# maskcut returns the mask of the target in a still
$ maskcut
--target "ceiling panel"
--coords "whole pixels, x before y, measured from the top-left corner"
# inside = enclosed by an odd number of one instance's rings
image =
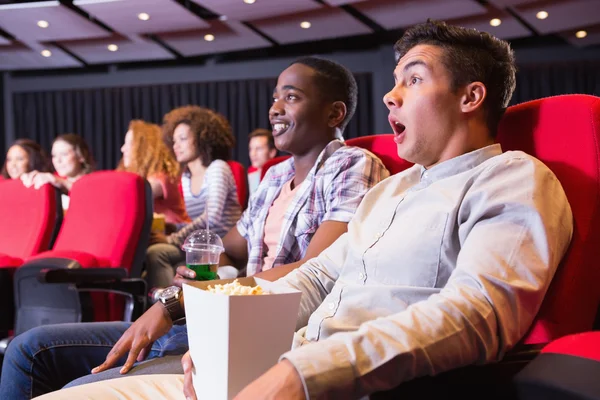
[[[257,28],[279,43],[284,44],[348,36],[372,33],[372,30],[354,18],[344,11],[337,8],[323,8],[323,9],[301,13],[275,18],[265,20],[255,21],[252,24]],[[310,28],[305,29],[300,26],[304,22],[310,22]]]
[[[364,1],[369,1],[367,0],[323,0],[327,3],[333,6],[345,5],[350,4],[356,3]]]
[[[160,34],[159,37],[169,45],[182,54],[186,56],[193,56],[242,50],[272,46],[271,43],[241,23],[236,21],[227,21],[225,24],[218,21],[213,21],[211,27],[206,29],[189,32],[179,32]],[[214,41],[206,41],[204,38],[207,33],[214,36]]]
[[[529,4],[537,2],[539,3],[540,0],[488,0],[490,3],[498,7],[502,8],[514,6],[521,5]]]
[[[600,26],[593,27],[589,27],[584,29],[587,34],[584,38],[578,38],[576,35],[576,30],[561,33],[562,37],[575,46],[579,47],[583,47],[592,45],[596,45],[600,44]]]
[[[124,34],[136,34],[198,29],[208,27],[209,24],[180,5],[172,0],[75,0],[74,4],[117,31]],[[151,19],[145,21],[138,18],[139,13],[147,13]]]
[[[463,27],[476,29],[482,32],[486,32],[501,39],[508,40],[516,38],[528,37],[534,34],[515,18],[506,13],[492,13],[482,17],[470,18],[463,21],[452,21],[452,23]],[[499,26],[492,26],[489,21],[494,18],[500,19],[501,22]]]
[[[241,0],[191,0],[205,7],[218,14],[227,16],[228,19],[232,19],[246,21],[265,18],[315,9],[322,7],[322,5],[313,0],[257,0],[252,4],[248,4]]]
[[[107,38],[88,40],[69,42],[62,42],[61,44],[88,63],[93,64],[140,61],[145,60],[162,60],[175,58],[173,54],[151,40],[135,36],[125,38]],[[117,51],[110,51],[108,45],[117,45]]]
[[[11,41],[1,36],[0,37],[0,45],[7,45],[11,43]]]
[[[354,7],[365,14],[370,18],[384,27],[388,29],[401,28],[424,22],[429,18],[435,19],[446,20],[459,18],[486,13],[487,9],[483,6],[475,1],[471,0],[429,0],[425,1],[421,0],[373,0],[354,4]]]
[[[574,29],[578,27],[591,25],[600,24],[600,0],[579,0],[575,1],[559,1],[542,3],[543,7],[539,5],[520,6],[516,8],[517,12],[540,33],[544,34],[557,32]],[[536,14],[541,10],[548,12],[548,17],[543,20],[536,18]]]
[[[37,69],[59,68],[72,67],[80,67],[82,64],[58,48],[51,46],[45,46],[44,50],[48,50],[52,53],[50,57],[45,57],[41,55],[39,51],[35,51],[23,46],[15,46],[4,47],[0,48],[0,70],[14,70]]]
[[[110,33],[64,6],[57,1],[0,5],[0,27],[20,40],[54,41],[68,39],[78,39],[108,36]],[[41,20],[49,23],[48,28],[41,28],[36,24]]]

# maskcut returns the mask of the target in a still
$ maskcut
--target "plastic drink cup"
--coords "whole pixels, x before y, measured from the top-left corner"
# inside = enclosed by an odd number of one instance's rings
[[[220,237],[211,231],[205,230],[198,230],[191,233],[182,246],[182,250],[186,252],[186,266],[195,271],[196,276],[195,280],[201,281],[219,279],[217,272],[220,256],[224,249]]]

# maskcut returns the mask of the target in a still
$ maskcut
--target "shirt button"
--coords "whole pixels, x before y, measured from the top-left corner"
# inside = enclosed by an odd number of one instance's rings
[[[364,273],[360,272],[358,276],[360,280],[364,279],[365,276]]]
[[[335,308],[335,304],[334,302],[330,302],[328,306],[330,310],[333,310]]]
[[[375,235],[376,240],[377,239],[380,239],[382,236],[383,235],[379,232],[378,231]]]

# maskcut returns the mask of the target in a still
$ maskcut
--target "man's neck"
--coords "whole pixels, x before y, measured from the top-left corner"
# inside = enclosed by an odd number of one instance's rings
[[[320,154],[330,141],[328,141],[315,146],[311,149],[305,153],[301,155],[293,155],[294,162],[295,174],[294,179],[292,183],[292,189],[299,185],[304,181],[315,164]]]
[[[454,158],[488,146],[494,144],[495,140],[490,134],[488,128],[480,127],[477,129],[466,129],[461,133],[455,134],[437,160],[429,165],[423,165],[427,170],[443,162]]]
[[[205,171],[207,167],[203,165],[201,158],[197,158],[187,163],[187,167],[192,177],[204,174]]]

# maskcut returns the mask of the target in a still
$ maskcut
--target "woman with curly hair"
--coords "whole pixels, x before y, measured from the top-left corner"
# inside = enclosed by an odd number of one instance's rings
[[[6,179],[17,179],[24,174],[35,170],[43,172],[51,172],[52,168],[48,156],[42,147],[34,141],[29,139],[18,139],[12,144],[7,153],[5,161],[1,172],[1,176]]]
[[[35,170],[25,174],[21,175],[21,179],[26,187],[34,186],[37,189],[43,185],[48,183],[60,189],[63,194],[62,199],[63,209],[68,209],[69,203],[69,199],[68,195],[74,182],[94,170],[95,163],[89,147],[85,141],[80,135],[70,133],[60,135],[53,140],[51,156],[53,166],[57,174]]]
[[[169,149],[163,141],[161,128],[157,125],[140,120],[132,120],[129,125],[121,151],[123,155],[116,170],[134,172],[145,179],[150,183],[154,200],[154,212],[165,215],[165,223],[172,224],[188,223],[190,220],[186,213],[184,203],[178,188],[180,176],[180,167]]]
[[[197,106],[185,106],[173,110],[164,116],[163,132],[166,142],[172,146],[177,160],[183,167],[181,182],[187,214],[193,219],[191,223],[183,226],[176,232],[163,238],[153,237],[155,244],[148,249],[146,259],[148,288],[165,287],[172,283],[176,266],[185,260],[184,253],[180,248],[188,235],[195,230],[209,228],[220,236],[224,236],[236,223],[241,215],[241,208],[238,202],[237,189],[233,175],[229,166],[226,162],[230,157],[230,153],[235,141],[230,124],[225,117],[211,110]]]

